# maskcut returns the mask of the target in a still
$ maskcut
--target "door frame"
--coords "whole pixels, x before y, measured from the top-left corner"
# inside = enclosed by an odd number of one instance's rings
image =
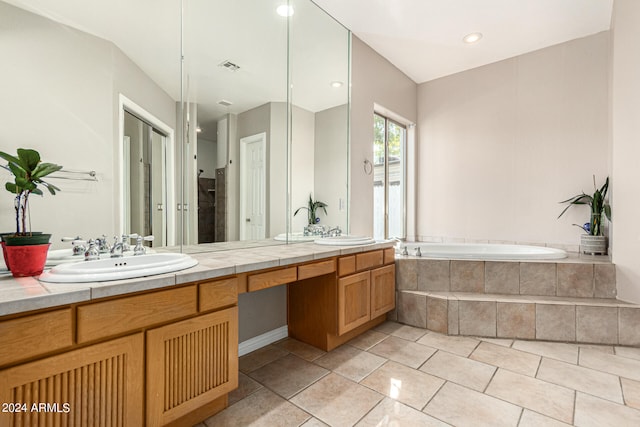
[[[240,138],[240,148],[239,171],[240,178],[239,183],[240,204],[239,208],[239,240],[246,240],[246,231],[245,227],[246,211],[245,195],[247,188],[247,184],[244,172],[247,162],[246,156],[247,154],[247,145],[250,143],[254,143],[259,142],[262,147],[264,165],[261,180],[262,190],[265,197],[262,199],[266,201],[266,132]],[[266,226],[266,205],[262,207],[265,213],[265,221],[264,228],[265,232],[263,238],[266,238],[267,231]]]
[[[127,193],[125,185],[125,166],[126,160],[124,152],[124,126],[125,110],[136,115],[167,135],[165,139],[164,161],[165,173],[165,196],[164,207],[166,215],[166,246],[175,245],[176,227],[176,215],[173,208],[176,199],[175,148],[175,130],[139,105],[120,93],[118,110],[119,120],[117,151],[117,168],[118,174],[115,180],[118,184],[118,214],[115,233],[119,235],[122,233],[127,222],[125,215],[126,198]]]

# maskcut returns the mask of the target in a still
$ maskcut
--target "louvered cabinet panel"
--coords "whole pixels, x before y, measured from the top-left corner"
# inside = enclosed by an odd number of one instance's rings
[[[9,413],[0,413],[0,426],[106,426],[140,426],[143,422],[143,384],[144,336],[141,333],[91,346],[0,371],[0,402],[22,403],[25,411]]]
[[[166,425],[184,416],[238,387],[238,307],[233,307],[148,331],[147,332],[147,426]]]

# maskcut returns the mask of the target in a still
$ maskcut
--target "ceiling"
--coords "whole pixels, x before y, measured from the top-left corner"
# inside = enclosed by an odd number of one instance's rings
[[[387,0],[312,0],[417,83],[424,82],[512,57],[560,43],[608,30],[610,26],[613,0]],[[483,38],[475,44],[465,44],[462,40],[464,36],[474,32],[482,32]]]
[[[183,2],[176,0],[0,0],[112,42],[175,100],[181,99],[181,91],[185,90],[185,101],[198,103],[198,124],[203,131],[199,138],[215,140],[216,121],[226,113],[238,114],[269,102],[286,102],[289,97],[296,106],[315,112],[346,103],[348,95],[348,84],[336,89],[329,85],[334,81],[348,82],[348,32],[338,23],[307,0],[290,0],[296,9],[289,31],[286,19],[276,13],[276,7],[287,0],[189,0]],[[241,67],[236,73],[218,65],[229,60]],[[184,53],[184,87],[181,87],[181,48]],[[289,44],[292,60],[287,57],[288,31],[293,39]],[[292,89],[287,93],[287,73],[292,79]],[[220,100],[231,102],[229,106],[219,105]]]
[[[199,103],[199,123],[205,132],[215,131],[215,122],[222,114],[242,112],[268,102],[287,100],[286,75],[291,71],[293,80],[292,103],[311,111],[319,111],[345,102],[348,84],[339,89],[330,88],[329,81],[347,81],[348,69],[347,36],[341,25],[310,7],[303,0],[288,0],[297,7],[292,26],[294,62],[288,63],[286,53],[287,29],[282,18],[274,13],[276,6],[287,0],[189,0],[182,5],[178,0],[3,0],[9,3],[113,42],[175,100],[179,100],[182,88],[180,75],[181,33],[184,37],[186,100]],[[609,29],[613,0],[312,0],[416,82],[420,83]],[[482,32],[484,37],[474,45],[463,44],[462,37],[472,32]],[[217,65],[227,59],[241,66],[240,72],[232,73]],[[221,99],[232,102],[231,106],[220,106]],[[184,30],[180,22],[181,12],[185,23]]]

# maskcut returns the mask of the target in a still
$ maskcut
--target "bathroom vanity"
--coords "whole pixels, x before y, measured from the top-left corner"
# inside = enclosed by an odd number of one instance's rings
[[[2,279],[0,285],[11,285],[10,291],[0,291],[0,402],[3,406],[0,416],[0,426],[48,425],[56,420],[75,425],[137,426],[192,425],[227,407],[227,394],[238,386],[238,294],[283,285],[288,287],[288,324],[290,336],[325,350],[331,350],[384,320],[386,313],[395,308],[395,278],[394,251],[389,243],[336,249],[306,243],[269,249],[272,255],[265,257],[264,250],[239,250],[195,255],[201,264],[193,268],[170,274],[122,281],[71,285],[43,284],[34,279]]]

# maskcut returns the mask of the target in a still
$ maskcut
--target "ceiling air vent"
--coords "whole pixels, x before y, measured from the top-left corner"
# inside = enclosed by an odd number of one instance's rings
[[[232,102],[225,100],[221,100],[217,102],[219,103],[217,104],[227,107],[233,104],[232,103]]]
[[[225,60],[218,65],[221,67],[223,67],[233,72],[238,71],[240,68],[240,66],[228,60]]]

